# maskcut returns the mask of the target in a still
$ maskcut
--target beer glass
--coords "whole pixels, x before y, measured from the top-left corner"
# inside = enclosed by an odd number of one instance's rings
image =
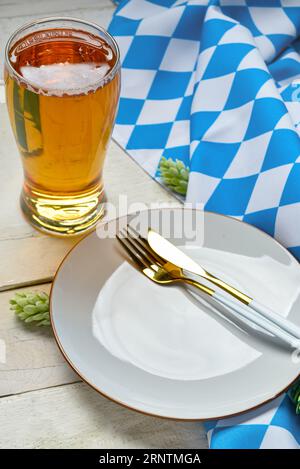
[[[22,27],[11,36],[6,46],[4,75],[6,90],[6,98],[11,125],[22,159],[24,174],[24,183],[21,195],[21,207],[28,220],[38,229],[54,234],[67,236],[81,233],[93,227],[103,214],[103,191],[102,172],[105,155],[114,124],[120,92],[120,66],[118,46],[113,38],[103,29],[95,24],[72,18],[63,17],[40,19]]]

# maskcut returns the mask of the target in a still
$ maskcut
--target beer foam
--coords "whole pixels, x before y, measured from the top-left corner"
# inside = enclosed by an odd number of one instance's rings
[[[84,92],[88,89],[96,89],[95,85],[97,85],[101,79],[103,79],[110,69],[109,64],[104,62],[100,64],[84,62],[85,63],[70,63],[66,62],[56,64],[42,65],[39,67],[29,66],[22,66],[20,69],[22,76],[33,86],[39,89],[43,95],[47,90],[47,94],[56,95],[68,94],[72,95],[76,94],[80,94]]]

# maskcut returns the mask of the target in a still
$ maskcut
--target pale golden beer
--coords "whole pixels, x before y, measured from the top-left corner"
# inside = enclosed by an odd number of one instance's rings
[[[114,124],[120,92],[120,68],[118,48],[113,38],[100,27],[83,21],[66,18],[52,18],[35,22],[18,30],[9,40],[6,49],[5,72],[6,95],[8,110],[12,127],[22,159],[24,172],[24,184],[21,196],[21,206],[26,216],[35,227],[54,234],[69,235],[80,233],[92,227],[103,214],[103,189],[102,174],[104,159]]]

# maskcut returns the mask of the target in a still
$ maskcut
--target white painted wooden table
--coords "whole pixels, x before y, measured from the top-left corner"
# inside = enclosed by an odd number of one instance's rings
[[[144,416],[121,407],[105,399],[85,384],[73,373],[58,350],[50,330],[25,326],[10,312],[8,301],[15,291],[30,289],[49,291],[51,280],[61,259],[73,244],[74,240],[60,240],[36,232],[22,217],[17,201],[22,179],[21,167],[17,151],[9,125],[5,105],[0,103],[0,295],[0,347],[6,344],[6,363],[0,362],[0,448],[199,448],[207,447],[206,437],[201,423],[181,423]],[[3,51],[7,38],[17,27],[34,18],[56,15],[68,15],[97,22],[105,27],[109,22],[114,8],[110,0],[0,0],[0,61],[3,62]],[[112,143],[109,150],[104,176],[108,200],[116,204],[120,193],[127,194],[129,202],[174,202],[174,198],[158,185],[137,166],[116,144]]]

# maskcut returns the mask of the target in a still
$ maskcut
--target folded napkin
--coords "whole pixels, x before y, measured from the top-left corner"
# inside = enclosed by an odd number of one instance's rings
[[[208,210],[236,217],[257,226],[275,237],[300,260],[300,141],[298,132],[300,121],[300,43],[300,0],[123,0],[118,7],[109,28],[119,44],[122,62],[122,84],[120,105],[113,137],[152,177],[171,186],[179,194],[186,195],[185,201],[199,205]],[[300,419],[295,413],[295,408],[286,395],[252,412],[207,424],[210,448],[300,448]],[[164,177],[167,158],[173,160],[174,177]]]

